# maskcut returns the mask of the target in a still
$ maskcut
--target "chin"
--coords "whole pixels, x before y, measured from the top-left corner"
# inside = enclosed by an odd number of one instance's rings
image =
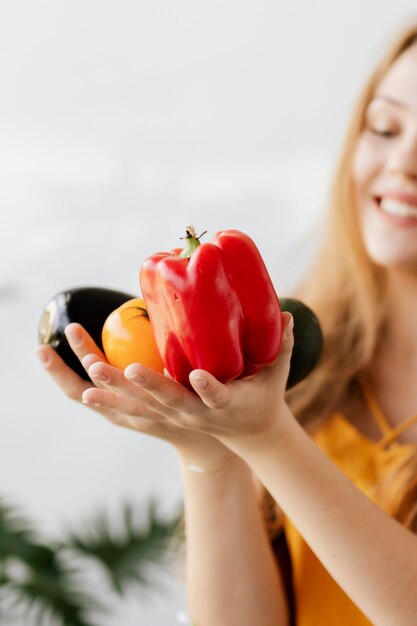
[[[397,254],[388,254],[369,250],[368,253],[371,260],[380,267],[388,271],[400,271],[415,272],[417,276],[417,251],[412,255]]]

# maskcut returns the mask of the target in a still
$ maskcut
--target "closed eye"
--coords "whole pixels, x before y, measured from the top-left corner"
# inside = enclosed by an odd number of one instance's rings
[[[392,138],[396,136],[398,132],[391,130],[387,129],[369,128],[368,127],[369,132],[380,137],[387,138]]]

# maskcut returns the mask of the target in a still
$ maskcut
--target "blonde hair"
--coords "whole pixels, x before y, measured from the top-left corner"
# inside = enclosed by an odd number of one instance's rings
[[[385,273],[369,257],[365,249],[359,227],[358,212],[354,210],[355,204],[352,174],[352,163],[357,140],[363,128],[366,110],[382,78],[396,59],[417,40],[417,21],[400,34],[377,66],[362,92],[355,107],[335,173],[330,193],[327,227],[321,251],[311,273],[295,293],[317,313],[321,323],[325,339],[325,347],[319,367],[308,378],[287,394],[288,401],[298,419],[307,427],[323,420],[339,408],[349,406],[353,398],[361,398],[361,380],[366,378],[367,369],[371,363],[377,348],[386,318]],[[415,526],[417,494],[417,455],[408,463],[404,485],[403,496],[396,509],[396,517],[411,527]]]

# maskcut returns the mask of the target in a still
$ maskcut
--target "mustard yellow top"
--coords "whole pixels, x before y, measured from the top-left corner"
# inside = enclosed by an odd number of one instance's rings
[[[390,428],[368,387],[363,388],[370,410],[382,433],[381,439],[374,441],[361,434],[341,413],[335,413],[313,434],[313,439],[322,450],[357,487],[384,510],[391,515],[398,498],[398,482],[400,474],[384,483],[394,472],[399,471],[403,463],[416,449],[415,445],[397,443],[396,438],[417,421],[417,414],[393,429]],[[354,604],[328,573],[288,519],[284,523],[289,550],[292,560],[297,626],[372,626],[372,624]]]

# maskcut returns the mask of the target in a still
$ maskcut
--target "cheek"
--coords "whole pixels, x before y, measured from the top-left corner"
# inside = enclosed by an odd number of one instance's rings
[[[356,199],[359,202],[369,197],[373,180],[378,173],[382,165],[383,161],[381,153],[368,139],[363,136],[357,142],[356,149],[354,153],[352,165],[352,171],[353,181]]]
[[[357,143],[352,162],[352,175],[354,196],[359,228],[362,236],[364,245],[370,257],[375,261],[377,256],[374,249],[375,245],[374,236],[375,232],[373,220],[375,219],[372,199],[373,184],[380,169],[380,156],[375,148],[369,140],[365,137],[360,137]]]

